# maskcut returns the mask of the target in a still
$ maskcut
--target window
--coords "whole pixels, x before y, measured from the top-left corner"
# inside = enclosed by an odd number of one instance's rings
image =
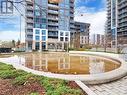
[[[34,38],[38,41],[41,39],[39,38],[41,37],[37,36]]]
[[[63,32],[60,32],[60,36],[63,36]]]
[[[41,23],[46,23],[46,19],[44,18],[42,18],[41,21]]]
[[[40,23],[38,22],[40,22],[39,18],[34,18],[34,22]]]
[[[34,24],[35,29],[36,28],[40,28],[40,24]]]
[[[35,30],[35,34],[40,34],[40,31],[39,30]]]
[[[42,35],[46,35],[46,30],[42,30]]]
[[[42,49],[46,49],[46,43],[44,41],[42,44]]]
[[[68,41],[68,37],[65,37],[65,41]]]
[[[60,37],[60,41],[64,41],[63,37]]]
[[[40,16],[40,12],[36,10],[35,13],[34,11],[35,16]]]
[[[46,41],[46,36],[42,36],[42,41]]]
[[[39,6],[35,5],[35,9],[39,10]]]
[[[69,33],[67,32],[65,32],[65,36],[69,36]]]
[[[41,28],[44,29],[46,29],[46,25],[41,24]]]
[[[36,42],[36,48],[35,46],[36,50],[39,50],[40,43],[38,42]]]

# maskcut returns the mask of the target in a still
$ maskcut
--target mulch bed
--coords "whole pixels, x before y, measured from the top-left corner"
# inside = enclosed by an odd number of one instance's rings
[[[28,95],[33,92],[38,92],[39,94],[40,95],[45,95],[45,90],[40,84],[36,82],[30,83],[29,82],[24,85],[19,85],[15,86],[17,85],[12,85],[12,82],[11,84],[12,79],[0,79],[0,95]],[[68,81],[68,86],[74,89],[80,88],[79,87],[74,81],[70,81],[69,83]],[[85,93],[82,95],[87,95]]]
[[[5,80],[1,79],[0,80],[0,95],[28,95],[33,92],[38,92],[39,94],[40,95],[45,95],[45,90],[40,84],[36,82],[32,83],[25,83],[27,84],[23,85],[18,86],[20,85],[16,86],[12,85],[11,81],[13,80],[9,79],[3,79]]]

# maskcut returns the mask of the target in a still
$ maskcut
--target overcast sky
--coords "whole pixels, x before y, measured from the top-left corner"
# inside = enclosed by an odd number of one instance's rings
[[[102,34],[104,34],[104,27],[106,19],[106,0],[76,0],[75,3],[75,20],[77,21],[86,22],[84,23],[89,23],[91,24],[90,31],[91,34],[97,33]],[[17,40],[19,39],[20,23],[19,25],[20,20],[17,11],[13,16],[9,16],[10,19],[6,20],[5,19],[1,19],[2,17],[0,16],[0,40],[13,40],[11,39]],[[24,24],[22,26],[22,41],[26,40],[25,39]],[[23,20],[25,18],[22,18],[22,22]]]

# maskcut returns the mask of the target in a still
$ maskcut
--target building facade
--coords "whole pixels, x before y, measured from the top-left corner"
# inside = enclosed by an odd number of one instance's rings
[[[108,42],[106,42],[108,47],[116,48],[120,46],[125,45],[127,44],[127,0],[107,0],[107,23],[106,27],[107,25],[106,32],[106,41]]]
[[[74,30],[74,0],[31,0],[33,1],[27,0],[26,3],[26,22],[25,20],[26,24],[25,28],[26,32],[26,46],[27,50],[63,50],[69,46],[70,40],[70,32]]]
[[[75,22],[74,24],[74,28],[75,27],[73,32],[71,32],[71,47],[76,48],[82,48],[86,46],[87,45],[89,45],[89,36],[90,32],[89,34],[90,26],[90,24],[89,23]]]
[[[91,37],[91,43],[93,46],[97,46],[104,47],[105,43],[105,39],[104,35],[100,34],[93,34]]]

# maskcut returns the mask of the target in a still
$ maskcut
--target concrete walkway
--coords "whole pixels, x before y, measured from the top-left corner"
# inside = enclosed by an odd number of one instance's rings
[[[97,95],[127,95],[127,76],[126,76],[122,78],[113,82],[108,83],[104,84],[94,85],[87,85],[89,89],[90,89]],[[112,56],[116,56],[123,57],[123,54],[122,56],[120,55],[113,54]]]
[[[92,91],[98,95],[127,95],[127,76],[123,78],[113,82],[104,84],[96,85],[87,85]]]

